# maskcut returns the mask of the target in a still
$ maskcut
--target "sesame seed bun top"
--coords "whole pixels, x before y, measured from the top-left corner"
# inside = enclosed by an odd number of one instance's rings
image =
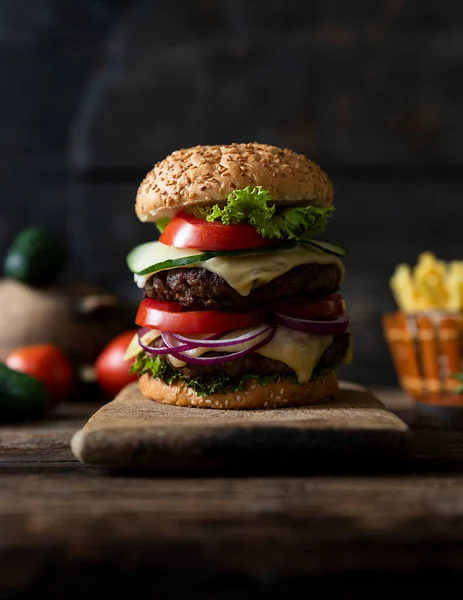
[[[201,146],[176,151],[157,164],[146,176],[138,190],[136,201],[136,213],[141,221],[153,221],[166,216],[171,217],[177,212],[191,205],[212,204],[225,201],[230,193],[237,189],[260,186],[269,191],[276,204],[311,204],[319,206],[329,206],[333,201],[333,187],[325,172],[315,163],[304,156],[287,149],[281,149],[270,145],[254,143],[236,144],[227,145]]]

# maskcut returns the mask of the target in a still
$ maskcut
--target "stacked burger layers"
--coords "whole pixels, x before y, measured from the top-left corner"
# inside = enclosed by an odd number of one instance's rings
[[[345,273],[341,258],[347,253],[341,246],[319,239],[333,213],[333,188],[326,174],[313,161],[291,151],[261,144],[252,143],[221,146],[200,146],[175,152],[156,165],[141,184],[136,198],[136,213],[142,221],[154,222],[161,232],[160,239],[135,248],[127,258],[137,284],[145,292],[135,320],[140,329],[127,349],[126,358],[136,359],[132,371],[139,373],[141,393],[154,400],[180,406],[230,409],[271,408],[318,403],[332,397],[337,391],[336,365],[350,358],[351,338],[344,300],[338,290]]]

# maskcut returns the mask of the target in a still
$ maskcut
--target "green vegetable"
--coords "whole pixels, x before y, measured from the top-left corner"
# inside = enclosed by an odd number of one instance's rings
[[[463,376],[463,372],[452,373],[452,377],[458,380],[463,382]],[[456,388],[455,387],[454,393],[459,394],[463,393],[463,383],[461,385]]]
[[[66,265],[68,257],[67,248],[63,242],[41,228],[33,227],[24,230],[15,238],[4,259],[4,271],[6,276],[32,285],[44,285],[53,283],[61,273]]]
[[[127,265],[132,272],[138,275],[144,275],[163,270],[181,267],[202,262],[218,256],[239,256],[260,253],[268,253],[277,250],[288,249],[295,246],[297,242],[286,242],[271,246],[241,250],[219,251],[202,252],[199,254],[190,255],[168,260],[153,264],[139,271],[137,265],[140,263],[143,252],[152,248],[153,244],[151,243],[144,244],[133,249],[127,257]]]
[[[209,396],[216,393],[231,392],[235,392],[246,389],[248,380],[252,379],[257,381],[260,385],[264,386],[274,382],[286,380],[298,381],[295,373],[281,375],[277,374],[268,376],[264,376],[257,374],[247,374],[240,377],[232,377],[224,373],[217,374],[213,376],[202,375],[190,378],[187,377],[170,365],[168,361],[160,356],[153,356],[143,353],[137,357],[131,368],[131,373],[140,375],[147,373],[169,385],[177,381],[182,381],[186,384],[188,388],[192,389],[200,396]],[[330,369],[324,369],[319,371],[315,370],[312,375],[312,380],[332,370]]]
[[[23,373],[10,369],[4,364],[0,363],[0,422],[17,422],[37,420],[44,418],[48,406],[49,398],[48,393],[43,383]]]
[[[158,219],[155,224],[160,234],[163,233],[164,230],[167,226],[171,219],[169,218],[171,217],[165,217]]]
[[[307,238],[303,239],[305,240],[301,240],[301,243],[311,246],[326,253],[334,255],[343,257],[347,255],[347,249],[339,245],[334,244],[330,242],[322,240]]]
[[[225,206],[195,207],[192,210],[195,215],[210,222],[219,220],[224,224],[236,224],[246,222],[254,226],[259,233],[266,238],[302,241],[307,237],[324,231],[328,221],[333,215],[334,207],[325,208],[313,206],[286,208],[281,210],[273,203],[270,192],[259,186],[252,189],[249,186],[242,190],[236,190],[229,195]]]

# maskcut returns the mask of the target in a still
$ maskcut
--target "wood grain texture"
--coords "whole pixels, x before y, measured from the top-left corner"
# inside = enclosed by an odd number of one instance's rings
[[[463,130],[463,122],[458,107],[462,94],[459,70],[461,63],[461,9],[456,2],[447,2],[447,10],[428,1],[406,0],[371,4],[363,1],[351,10],[338,0],[325,0],[321,3],[261,0],[227,7],[215,2],[186,3],[179,0],[168,0],[169,11],[147,0],[137,0],[136,8],[123,14],[123,27],[114,27],[106,42],[106,47],[94,77],[88,80],[70,137],[70,165],[86,173],[96,170],[150,167],[173,149],[198,144],[260,139],[316,156],[322,165],[331,162],[347,165],[392,163],[401,165],[426,164],[461,164],[463,153],[459,143]],[[166,119],[170,127],[163,126],[154,114]],[[125,50],[119,54],[109,51],[112,46]]]
[[[174,598],[176,592],[220,597],[231,588],[234,597],[255,587],[272,592],[271,585],[312,585],[319,580],[332,583],[338,578],[357,575],[356,584],[365,583],[365,573],[415,576],[415,584],[423,583],[430,574],[442,571],[456,574],[463,568],[463,477],[424,476],[409,478],[264,478],[154,479],[107,476],[93,469],[76,468],[71,471],[12,473],[3,477],[0,507],[0,591],[22,588],[56,592],[61,585],[73,599],[78,593],[152,590],[153,594]],[[427,565],[432,573],[423,573],[423,565]]]
[[[206,469],[242,471],[252,469],[258,472],[286,472],[302,468],[308,469],[310,463],[319,468],[346,466],[360,468],[374,461],[376,466],[406,457],[410,444],[408,427],[381,404],[371,392],[351,384],[342,384],[337,398],[321,405],[267,410],[215,410],[184,408],[159,403],[144,398],[135,382],[124,389],[115,400],[103,406],[73,438],[72,449],[77,458],[90,465],[133,468],[172,469]],[[308,460],[309,455],[316,460]]]
[[[224,599],[300,597],[308,591],[345,598],[391,598],[422,591],[440,598],[461,587],[463,566],[463,432],[413,429],[413,455],[404,472],[377,476],[315,475],[300,477],[157,477],[129,476],[80,465],[72,456],[69,444],[73,432],[98,408],[94,405],[64,405],[52,421],[21,426],[0,428],[0,597],[49,598],[73,599],[142,594],[165,598]],[[400,392],[378,391],[378,396],[393,410],[412,413],[412,405]]]

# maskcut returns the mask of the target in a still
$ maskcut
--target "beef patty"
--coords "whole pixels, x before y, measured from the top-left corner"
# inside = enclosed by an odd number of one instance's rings
[[[248,296],[243,296],[227,284],[225,280],[216,274],[203,268],[181,268],[164,271],[155,274],[147,281],[144,290],[145,297],[165,301],[177,302],[192,310],[216,309],[237,311],[241,311],[259,307],[271,301],[277,301],[302,297],[307,300],[314,299],[336,292],[339,288],[341,274],[336,264],[328,264],[324,265],[313,263],[296,267],[267,283],[252,290]]]
[[[239,377],[249,373],[262,375],[285,374],[294,372],[289,366],[280,361],[267,358],[256,353],[252,353],[232,361],[213,365],[196,365],[188,364],[177,369],[179,371],[188,378],[203,375],[211,376],[221,374],[225,374],[232,377]],[[324,368],[340,362],[346,355],[349,345],[350,333],[335,336],[332,343],[325,351],[318,363],[318,368]],[[155,345],[162,345],[162,340],[158,339]],[[208,353],[207,356],[211,356],[215,353]]]

